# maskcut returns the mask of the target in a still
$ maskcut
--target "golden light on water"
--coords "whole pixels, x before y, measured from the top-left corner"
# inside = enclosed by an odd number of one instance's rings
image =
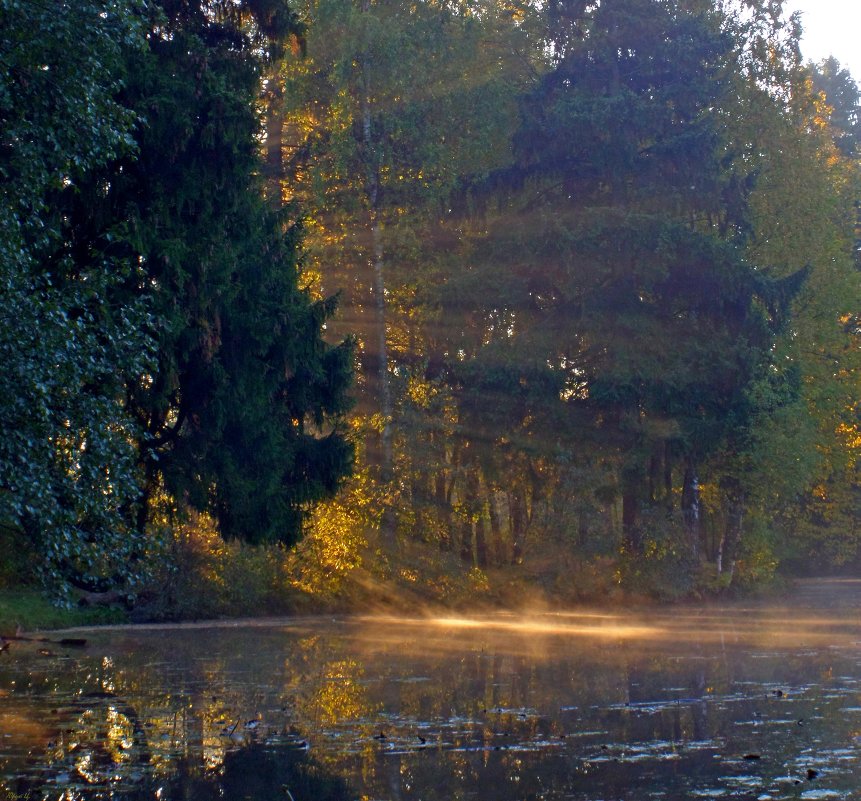
[[[495,631],[507,631],[527,634],[572,635],[583,635],[593,637],[644,639],[663,633],[662,629],[652,626],[627,624],[606,620],[592,625],[567,623],[548,620],[522,619],[507,620],[498,618],[486,619],[476,619],[452,617],[431,618],[429,623],[434,626]]]
[[[407,617],[391,616],[378,616],[357,618],[363,625],[386,627],[423,628],[437,630],[473,630],[488,633],[512,633],[528,636],[576,636],[615,639],[649,639],[666,633],[661,627],[638,623],[625,623],[607,616],[597,616],[600,621],[593,623],[574,623],[542,615],[538,616],[504,616],[482,617],[452,616]]]
[[[375,613],[332,617],[333,634],[373,649],[443,652],[472,649],[479,642],[506,652],[522,651],[532,654],[546,649],[545,638],[552,637],[584,644],[591,639],[598,646],[613,641],[656,647],[668,645],[679,648],[714,642],[721,646],[748,645],[778,648],[861,643],[861,608],[843,602],[839,610],[834,605],[856,586],[861,593],[861,582],[833,580],[816,584],[808,603],[792,605],[784,601],[652,607],[645,605],[624,609],[610,607],[554,609],[543,607],[469,614],[434,607],[424,607],[404,598],[401,608],[412,607],[408,614],[381,607]],[[117,629],[175,631],[227,629],[253,630],[263,628],[294,633],[319,631],[317,618],[292,618],[215,621],[177,624],[151,624]]]
[[[405,615],[393,614],[349,615],[331,620],[345,626],[341,633],[352,638],[368,641],[395,643],[423,637],[434,650],[464,647],[463,635],[473,633],[494,637],[510,634],[523,643],[530,638],[555,637],[656,643],[672,641],[679,643],[730,642],[769,645],[832,642],[861,642],[861,616],[832,616],[820,612],[804,614],[774,606],[752,606],[662,610],[641,609],[637,612],[583,611],[578,610],[522,612],[501,612],[485,615],[465,615],[429,610],[424,614]],[[274,628],[296,632],[315,629],[315,619],[297,617],[290,619],[259,619],[105,627],[101,630],[169,631]],[[82,628],[67,631],[87,631]]]
[[[443,782],[460,781],[469,794],[497,769],[528,782],[532,774],[570,789],[571,763],[583,766],[577,775],[598,793],[614,785],[615,762],[658,770],[670,760],[692,768],[665,774],[671,798],[690,798],[690,787],[726,790],[744,753],[767,754],[757,765],[796,772],[807,789],[803,769],[810,763],[829,781],[848,773],[847,748],[857,747],[861,605],[838,608],[828,595],[821,604],[791,607],[787,602],[586,609],[455,610],[416,604],[407,612],[382,609],[376,614],[104,628],[87,635],[88,647],[74,653],[80,668],[69,672],[69,656],[46,660],[35,644],[17,643],[9,654],[29,669],[0,692],[0,732],[9,732],[0,761],[0,794],[39,759],[38,774],[60,777],[49,788],[78,801],[78,785],[170,781],[179,764],[195,765],[208,779],[237,773],[246,753],[288,753],[288,761],[341,771],[369,790],[366,798],[387,798],[393,775],[409,791],[435,779],[427,764],[438,759]],[[684,778],[714,762],[714,771],[701,780]],[[56,695],[32,691],[51,685]],[[821,732],[823,747],[811,756]]]
[[[464,637],[480,634],[495,640],[504,635],[513,635],[520,642],[548,637],[590,639],[597,641],[618,640],[642,643],[674,642],[680,645],[710,642],[757,644],[772,647],[806,644],[811,646],[825,642],[843,643],[861,641],[861,619],[837,619],[824,615],[791,613],[777,608],[715,608],[705,610],[644,610],[637,613],[585,612],[574,611],[519,613],[501,613],[485,616],[430,613],[426,616],[374,615],[351,618],[361,627],[360,639],[393,643],[408,638],[404,631],[411,631],[411,638],[420,638],[422,644],[435,649],[464,647]]]

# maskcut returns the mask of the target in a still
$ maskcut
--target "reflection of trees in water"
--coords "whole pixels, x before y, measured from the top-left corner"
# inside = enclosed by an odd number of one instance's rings
[[[319,716],[321,725],[335,725],[364,718],[377,708],[368,702],[366,689],[361,683],[364,676],[364,669],[355,659],[334,660],[326,664],[321,671],[321,679],[317,688],[309,697],[310,706]]]
[[[152,800],[155,787],[164,786],[163,798],[314,799],[351,798],[344,781],[355,781],[367,798],[440,800],[471,796],[491,787],[495,801],[515,801],[562,792],[584,798],[597,788],[606,796],[624,797],[626,781],[642,788],[679,787],[680,773],[713,774],[721,765],[712,757],[715,750],[737,755],[759,750],[763,727],[749,729],[737,723],[788,714],[807,717],[810,712],[768,693],[775,680],[801,682],[834,663],[834,654],[751,659],[741,652],[694,643],[678,648],[606,642],[589,644],[561,639],[541,640],[540,658],[519,648],[503,649],[476,635],[444,652],[426,647],[422,640],[359,638],[351,628],[309,633],[178,636],[156,645],[143,636],[114,651],[114,659],[80,656],[74,660],[35,661],[7,679],[19,679],[11,697],[0,700],[0,720],[51,721],[28,736],[30,782],[8,780],[6,795],[0,779],[0,801],[32,791],[31,799],[58,798],[65,789],[75,801],[96,801],[110,797]],[[772,757],[802,741],[812,728],[793,722],[772,751]],[[25,702],[41,705],[27,719]],[[305,791],[305,780],[323,782]],[[294,764],[296,776],[283,773]]]
[[[174,637],[166,653],[136,641],[130,650],[120,638],[113,658],[80,653],[76,659],[39,659],[37,655],[23,653],[6,685],[20,688],[23,695],[14,698],[20,714],[0,709],[0,718],[15,726],[17,737],[13,762],[0,757],[0,799],[80,798],[89,801],[116,796],[131,797],[148,784],[193,784],[205,795],[210,784],[219,787],[238,770],[235,766],[266,742],[266,754],[294,750],[307,737],[324,729],[366,720],[380,706],[368,704],[361,663],[335,652],[318,637],[300,637],[286,660],[282,642],[267,642],[267,636],[252,639],[257,648],[246,647],[243,638],[227,650],[211,632],[194,637]],[[322,780],[324,768],[293,754],[288,761],[309,765],[297,774],[299,784]],[[258,754],[259,768],[264,771],[266,760]],[[277,797],[289,797],[278,787]]]
[[[27,799],[46,798],[49,787],[53,798],[60,791],[64,799],[96,799],[112,797],[110,788],[144,778],[142,768],[152,762],[146,733],[135,708],[113,693],[101,691],[94,691],[81,694],[71,700],[63,710],[51,710],[58,718],[50,740],[41,740],[44,751],[38,758],[30,760],[29,770],[22,770],[17,777],[0,786],[0,798]],[[39,753],[34,747],[29,753]]]
[[[87,770],[75,777],[61,773],[53,773],[40,779],[19,780],[0,787],[0,797],[3,801],[59,798],[77,801],[104,801],[121,798],[125,801],[151,801],[154,797],[167,801],[213,801],[225,799],[240,801],[268,801],[291,798],[295,801],[354,801],[358,796],[343,779],[328,771],[304,750],[294,747],[253,744],[230,752],[218,768],[208,769],[194,756],[182,756],[173,762],[168,776],[154,776],[143,773],[148,761],[143,751],[139,752],[123,775],[110,767],[110,753],[90,747],[82,757],[86,758]]]
[[[177,764],[173,776],[166,782],[159,782],[165,788],[160,797],[168,801],[179,797],[188,801],[221,801],[225,799],[240,801],[269,801],[292,798],[296,801],[354,801],[358,796],[343,779],[329,772],[303,750],[254,744],[228,753],[220,769],[203,771],[197,762],[184,760]],[[129,797],[129,801],[152,799],[153,787]]]

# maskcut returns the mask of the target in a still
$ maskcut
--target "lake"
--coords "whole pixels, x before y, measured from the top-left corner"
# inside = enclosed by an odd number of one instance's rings
[[[49,634],[43,642],[14,641],[0,656],[0,800],[35,799],[284,799],[288,801],[376,801],[478,799],[482,801],[708,799],[861,799],[861,582],[852,580],[805,581],[782,602],[486,615],[324,617],[170,626],[134,626]]]

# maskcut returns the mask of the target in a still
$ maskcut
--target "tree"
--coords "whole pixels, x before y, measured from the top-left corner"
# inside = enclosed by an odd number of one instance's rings
[[[357,334],[360,371],[357,410],[374,430],[365,452],[399,512],[410,516],[406,487],[412,482],[397,478],[425,466],[414,445],[425,440],[428,425],[412,430],[403,411],[411,382],[423,379],[423,363],[440,363],[425,337],[433,326],[433,312],[418,296],[436,280],[437,266],[452,236],[441,221],[451,216],[452,204],[470,175],[484,175],[504,158],[513,114],[514,76],[522,76],[522,40],[503,5],[410,5],[399,2],[360,3],[324,0],[308,4],[302,15],[308,24],[307,53],[286,66],[288,185],[302,198],[315,222],[308,241],[312,257],[308,271],[322,286],[343,292],[343,316],[333,330],[348,328]],[[382,523],[383,540],[393,547],[395,515],[388,513]]]
[[[728,77],[735,67],[735,44],[716,13],[687,8],[685,4],[634,1],[592,7],[576,3],[552,8],[566,23],[547,26],[553,64],[536,89],[524,96],[513,165],[496,176],[494,191],[503,193],[497,220],[469,271],[453,277],[445,292],[476,301],[484,315],[475,371],[485,375],[504,364],[510,385],[541,387],[543,412],[522,415],[536,434],[543,416],[559,439],[593,443],[592,431],[599,430],[597,448],[616,462],[615,492],[621,503],[621,521],[628,549],[639,553],[644,543],[643,511],[656,502],[665,510],[678,503],[675,488],[681,483],[681,503],[689,524],[689,549],[697,550],[695,477],[706,459],[747,416],[746,388],[763,372],[790,287],[776,285],[744,257],[739,191],[721,160],[724,111],[732,102]],[[482,289],[478,300],[465,286]]]
[[[141,5],[135,1],[62,4],[4,2],[0,3],[0,301],[0,423],[4,433],[0,446],[0,526],[24,533],[27,543],[38,552],[41,572],[52,585],[62,587],[70,571],[90,576],[107,572],[135,575],[127,556],[139,545],[127,522],[127,510],[137,500],[135,426],[122,402],[123,382],[145,373],[153,350],[145,299],[119,308],[115,304],[117,288],[135,268],[131,262],[65,239],[62,228],[65,210],[87,174],[134,150],[131,131],[135,116],[115,98],[123,79],[123,51],[142,48]]]
[[[849,75],[826,62],[825,72],[840,76],[842,112],[837,113],[815,74],[800,71],[792,84],[791,102],[769,120],[759,112],[757,127],[766,134],[755,160],[759,178],[751,197],[752,223],[756,234],[750,245],[760,258],[790,270],[806,263],[810,277],[793,304],[791,323],[778,343],[777,364],[796,373],[800,386],[797,402],[778,418],[764,421],[748,454],[758,474],[749,484],[764,489],[758,503],[768,520],[778,519],[778,550],[796,567],[814,564],[819,569],[851,560],[856,549],[851,521],[857,460],[857,406],[859,371],[857,300],[861,291],[857,266],[858,161],[847,139],[853,104],[857,105],[857,88]]]
[[[115,171],[104,205],[120,221],[122,243],[140,257],[152,292],[153,311],[161,320],[157,367],[144,382],[129,386],[129,405],[146,433],[140,443],[150,499],[161,484],[178,501],[216,514],[223,536],[290,543],[300,537],[304,513],[315,500],[332,495],[351,467],[352,452],[338,421],[350,404],[346,394],[351,378],[351,343],[330,347],[323,342],[320,331],[336,306],[332,299],[313,302],[298,286],[300,226],[289,222],[295,211],[268,207],[263,199],[258,144],[259,120],[254,108],[260,91],[260,62],[254,49],[229,18],[213,20],[194,6],[154,26],[147,55],[135,67],[127,89],[128,102],[147,122],[139,128],[139,155]]]
[[[861,93],[856,82],[853,78],[848,69],[842,67],[834,57],[830,57],[817,64],[809,65],[813,90],[823,95],[830,109],[829,121],[838,148],[846,157],[858,157],[861,143]]]
[[[46,6],[5,4],[14,26],[4,26],[3,52],[11,68],[1,101],[5,119],[3,237],[4,283],[1,349],[9,359],[0,411],[9,434],[0,450],[3,523],[27,531],[51,578],[90,590],[125,581],[143,559],[148,520],[157,496],[167,494],[174,506],[212,510],[224,536],[290,543],[300,537],[303,517],[315,500],[332,494],[350,468],[353,452],[340,427],[351,373],[351,343],[328,347],[319,335],[335,304],[331,298],[315,302],[297,287],[300,227],[287,219],[296,213],[266,207],[259,170],[260,27],[248,27],[246,7],[166,2],[158,6],[82,4],[52,16]],[[262,16],[266,3],[249,3]]]

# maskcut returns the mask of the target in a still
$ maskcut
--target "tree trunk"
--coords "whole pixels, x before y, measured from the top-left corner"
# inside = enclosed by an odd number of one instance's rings
[[[503,564],[506,560],[505,547],[502,536],[501,524],[497,507],[496,492],[490,491],[488,499],[488,514],[494,560],[496,564]]]
[[[265,115],[266,142],[265,149],[265,177],[266,193],[271,203],[276,207],[280,207],[282,203],[281,182],[284,175],[283,152],[284,126],[284,115],[283,90],[277,73],[274,69],[272,74],[268,78],[265,99],[266,106]]]
[[[452,548],[450,521],[450,507],[448,503],[445,461],[444,445],[440,448],[441,439],[436,431],[432,430],[429,433],[429,440],[431,456],[430,462],[433,466],[430,477],[431,491],[433,502],[433,514],[439,517],[440,525],[439,547],[442,552],[449,552]]]
[[[389,497],[383,512],[381,523],[381,536],[383,544],[391,550],[395,547],[395,535],[397,522],[393,494],[394,483],[392,433],[393,403],[388,368],[384,268],[382,243],[380,225],[376,212],[373,212],[371,222],[373,246],[374,299],[375,307],[375,324],[377,331],[377,367],[380,398],[380,411],[382,420],[381,441],[381,461],[380,478],[383,486],[387,488]]]
[[[466,467],[466,479],[464,483],[463,499],[461,503],[460,548],[460,559],[464,564],[473,565],[473,508],[475,504],[474,490],[472,478],[472,468]]]
[[[485,528],[485,522],[483,516],[479,516],[475,522],[475,532],[476,554],[477,565],[484,570],[488,567],[488,553]]]
[[[658,501],[661,467],[661,458],[656,452],[651,455],[649,462],[648,483],[648,495],[650,504],[654,504]]]
[[[453,546],[451,534],[451,511],[448,499],[446,476],[443,470],[439,469],[434,478],[435,505],[436,511],[441,517],[440,550],[444,552],[450,552]]]
[[[589,519],[587,509],[580,508],[577,512],[577,550],[581,555],[585,548],[589,538]]]
[[[474,464],[466,464],[465,468],[464,495],[462,507],[464,520],[461,541],[461,559],[466,563],[473,564],[477,563],[486,567],[487,561],[487,555],[483,519],[480,513],[479,494],[479,479],[477,468]]]
[[[371,111],[371,91],[370,56],[366,51],[360,58],[362,77],[361,114],[362,118],[362,143],[366,173],[365,191],[368,210],[368,222],[371,238],[370,266],[372,271],[375,318],[377,357],[377,372],[380,414],[382,419],[380,480],[385,487],[391,489],[393,474],[392,425],[393,407],[388,368],[384,258],[380,213],[381,203],[379,158],[373,137]],[[381,543],[391,550],[395,545],[396,516],[391,496],[384,509],[381,524]],[[370,13],[370,0],[362,0],[362,13]]]
[[[461,561],[468,565],[473,565],[473,522],[468,512],[464,509],[462,515],[461,523],[460,554]]]
[[[639,520],[639,494],[635,488],[627,487],[623,490],[622,501],[622,519],[623,535],[632,552],[639,553],[642,548],[642,533]]]
[[[147,458],[144,462],[144,478],[142,484],[142,490],[136,515],[136,527],[138,532],[145,533],[150,517],[150,505],[157,488],[157,472],[156,467],[151,458]]]
[[[511,564],[522,564],[523,558],[523,540],[525,533],[525,515],[523,494],[520,488],[514,488],[509,495],[510,503],[510,522],[512,545],[512,549]]]
[[[699,485],[693,458],[689,457],[686,462],[683,484],[682,497],[682,510],[687,540],[689,544],[691,554],[695,559],[699,559],[700,521],[701,515]]]
[[[732,480],[724,484],[723,500],[724,516],[724,527],[718,548],[717,559],[717,570],[719,574],[727,573],[731,583],[733,577],[738,547],[743,533],[743,521],[746,497],[738,481]]]
[[[393,406],[391,386],[388,370],[388,363],[384,266],[384,254],[382,242],[381,229],[377,212],[375,210],[371,217],[371,227],[373,250],[373,263],[375,318],[377,333],[377,365],[380,399],[380,410],[383,420],[381,435],[382,465],[383,480],[387,482],[392,479],[393,467],[392,428]]]
[[[480,490],[480,484],[477,467],[473,474],[472,480],[474,483],[473,502],[475,511],[475,520],[474,524],[476,561],[479,568],[486,569],[488,565],[488,554],[484,514],[484,502],[479,500]]]
[[[640,517],[644,480],[642,472],[633,469],[623,470],[622,479],[622,528],[624,540],[633,553],[638,553],[642,551],[642,544],[643,535]]]
[[[668,513],[672,512],[674,507],[673,499],[672,464],[672,455],[670,443],[665,443],[664,452],[664,501],[665,507]]]

